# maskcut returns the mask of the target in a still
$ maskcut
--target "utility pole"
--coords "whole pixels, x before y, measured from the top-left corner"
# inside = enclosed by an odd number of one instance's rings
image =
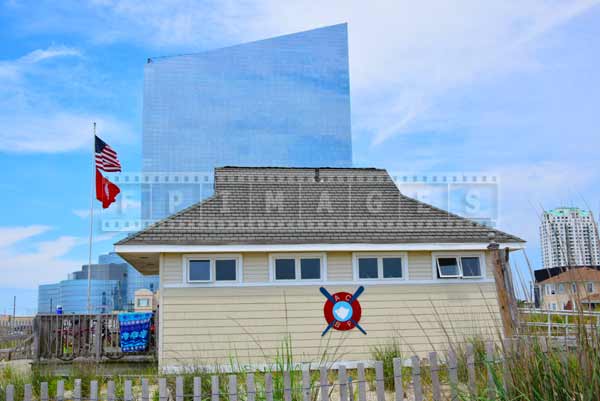
[[[13,298],[13,318],[12,326],[13,332],[15,327],[16,309],[16,295],[14,295]]]

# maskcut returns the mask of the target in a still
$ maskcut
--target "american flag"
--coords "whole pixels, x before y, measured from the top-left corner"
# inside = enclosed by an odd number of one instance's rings
[[[101,139],[97,136],[95,136],[95,153],[96,167],[101,170],[108,172],[121,172],[121,165],[117,157],[117,153],[107,144]]]

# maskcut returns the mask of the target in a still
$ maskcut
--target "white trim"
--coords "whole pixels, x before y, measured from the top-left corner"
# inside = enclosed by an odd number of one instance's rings
[[[482,243],[393,243],[388,244],[368,243],[347,243],[333,244],[329,243],[301,244],[282,244],[212,245],[115,245],[115,253],[188,253],[205,252],[210,253],[233,252],[311,252],[344,251],[369,252],[388,251],[486,251],[490,243],[484,242]],[[519,249],[524,249],[524,243],[513,242],[500,244],[502,248]]]
[[[243,256],[240,254],[184,254],[182,257],[182,270],[183,284],[190,286],[226,286],[242,282],[243,272]],[[209,260],[210,270],[210,280],[189,280],[189,262],[192,260]],[[236,260],[236,280],[224,280],[216,281],[216,260]]]
[[[282,284],[299,281],[304,282],[315,282],[320,283],[327,280],[327,255],[324,251],[319,253],[270,253],[268,256],[269,282],[280,284]],[[295,279],[289,280],[277,280],[275,277],[275,259],[294,259],[295,263]],[[301,259],[316,259],[317,257],[320,261],[320,279],[301,279]]]
[[[329,286],[355,286],[358,284],[364,284],[365,286],[384,285],[434,285],[457,284],[482,284],[495,283],[494,279],[486,279],[444,279],[422,280],[399,280],[395,279],[377,280],[362,280],[359,282],[353,280],[347,281],[327,281],[325,284]],[[287,281],[263,282],[253,282],[233,283],[221,285],[221,287],[230,287],[234,288],[243,287],[274,287],[297,286],[313,286],[315,287],[324,285],[321,281],[311,280],[291,280]],[[177,284],[165,284],[165,288],[209,287],[214,287],[214,284],[189,284],[185,283]]]
[[[486,279],[487,267],[486,256],[484,252],[456,252],[452,253],[440,252],[432,252],[432,278],[437,281],[460,280],[458,281],[467,280],[469,281]],[[439,258],[457,258],[459,273],[458,277],[452,276],[446,278],[442,277],[438,278],[438,266],[437,259]],[[461,257],[479,257],[481,276],[463,276],[462,272]]]
[[[354,252],[352,255],[353,278],[355,282],[364,282],[368,283],[376,281],[384,281],[388,282],[393,281],[405,281],[409,279],[408,256],[406,252],[387,253],[375,252]],[[359,278],[358,259],[361,258],[376,258],[377,260],[378,277],[370,279]],[[402,270],[402,278],[383,278],[383,258],[394,258],[392,257],[401,258]]]

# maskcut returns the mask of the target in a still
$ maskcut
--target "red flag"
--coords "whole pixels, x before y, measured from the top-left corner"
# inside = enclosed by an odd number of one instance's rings
[[[101,201],[104,209],[109,207],[111,203],[115,201],[116,197],[120,192],[119,187],[111,182],[106,178],[102,176],[102,175],[98,169],[96,169],[96,196],[97,200]]]

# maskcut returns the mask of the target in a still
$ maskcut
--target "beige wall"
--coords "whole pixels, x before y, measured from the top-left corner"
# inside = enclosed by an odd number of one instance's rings
[[[578,283],[569,282],[546,284],[541,284],[542,302],[542,308],[549,310],[563,310],[565,305],[571,300],[575,308],[578,302],[591,295],[600,293],[600,282],[596,281],[591,281],[589,282],[576,282]],[[587,287],[588,283],[593,283],[593,291],[588,291]],[[571,286],[576,283],[576,292]]]
[[[243,280],[237,287],[209,287],[184,284],[182,254],[164,254],[161,259],[160,348],[159,356],[161,369],[178,366],[227,364],[230,356],[240,363],[260,364],[272,363],[285,338],[289,333],[297,362],[318,362],[324,353],[329,353],[328,360],[341,361],[369,360],[371,347],[390,342],[392,337],[397,339],[407,354],[446,349],[448,341],[474,335],[494,336],[501,330],[494,283],[490,262],[491,258],[487,257],[486,280],[439,280],[432,277],[432,254],[428,252],[408,252],[409,280],[392,284],[380,282],[363,283],[353,281],[352,252],[329,252],[327,256],[327,278],[326,282],[309,285],[275,285],[269,282],[268,253],[243,253]],[[322,284],[332,293],[339,291],[353,292],[361,283],[366,287],[364,294],[359,298],[363,311],[360,323],[369,334],[364,335],[357,330],[343,332],[332,330],[324,338],[320,335],[326,324],[323,315],[324,296],[318,290]]]

